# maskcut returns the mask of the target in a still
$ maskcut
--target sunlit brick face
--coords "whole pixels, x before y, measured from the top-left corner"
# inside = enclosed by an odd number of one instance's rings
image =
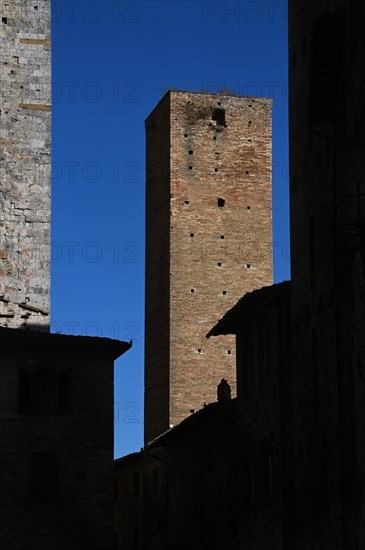
[[[208,339],[204,336],[223,314],[245,293],[272,283],[272,241],[271,196],[272,165],[271,148],[271,99],[172,91],[167,93],[146,121],[147,145],[146,218],[146,320],[145,383],[145,435],[147,441],[208,403],[217,400],[217,386],[223,377],[227,379],[235,396],[235,353],[234,338],[230,336]]]

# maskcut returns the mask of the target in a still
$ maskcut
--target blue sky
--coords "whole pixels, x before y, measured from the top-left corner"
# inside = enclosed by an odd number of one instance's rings
[[[119,0],[52,0],[53,111],[52,248],[51,330],[71,334],[95,335],[134,341],[133,348],[115,363],[115,457],[140,449],[143,444],[143,343],[144,321],[144,230],[145,146],[144,121],[168,88],[201,91],[206,88],[213,92],[224,86],[241,95],[270,97],[274,99],[273,120],[273,211],[274,279],[276,283],[290,277],[289,252],[288,155],[287,1],[274,0],[229,2],[189,0],[141,0],[130,2]]]

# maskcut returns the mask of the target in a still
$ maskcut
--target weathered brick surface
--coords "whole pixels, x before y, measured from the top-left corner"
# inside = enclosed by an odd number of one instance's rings
[[[245,292],[272,283],[271,180],[271,100],[201,93],[169,91],[146,121],[147,142],[146,314],[145,417],[145,433],[147,441],[200,408],[206,403],[216,400],[217,384],[225,377],[235,392],[235,349],[233,336],[206,341],[205,335],[214,324]],[[213,109],[225,109],[225,124],[219,124]],[[224,199],[224,207],[218,206],[218,199]]]
[[[0,99],[1,119],[1,136],[0,231],[0,326],[16,327],[40,325],[45,328],[49,325],[50,291],[50,197],[51,101],[50,0],[37,0],[33,2],[21,0],[8,0],[1,3],[1,95]]]

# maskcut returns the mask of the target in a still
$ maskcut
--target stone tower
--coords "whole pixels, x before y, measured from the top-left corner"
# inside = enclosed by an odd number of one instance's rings
[[[50,192],[51,106],[51,57],[50,34],[50,2],[46,0],[36,0],[32,2],[21,0],[3,0],[1,17],[1,76],[2,86],[0,102],[1,116],[1,149],[0,218],[0,326],[14,328],[24,327],[47,330],[49,326],[50,292]]]
[[[271,140],[271,117],[272,103],[271,99],[174,91],[168,91],[146,121],[147,152],[146,213],[146,305],[145,350],[145,442],[149,441],[209,402],[216,401],[218,383],[225,377],[235,394],[235,354],[234,337],[222,337],[209,341],[205,336],[214,323],[246,292],[272,283],[272,240],[271,191],[272,169]]]

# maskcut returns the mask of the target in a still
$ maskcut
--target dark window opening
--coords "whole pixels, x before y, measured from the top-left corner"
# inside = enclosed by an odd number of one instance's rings
[[[310,281],[310,289],[314,289],[316,282],[316,250],[315,235],[316,231],[315,226],[315,218],[313,215],[310,217],[309,230],[309,259]]]
[[[22,367],[18,368],[18,412],[22,413],[37,414],[58,413],[62,414],[69,413],[71,409],[71,368],[65,368],[57,374],[50,369],[43,367],[39,368],[33,373]]]
[[[38,6],[34,6],[34,10],[38,10]]]
[[[192,170],[193,167],[190,165],[189,168],[189,170]]]
[[[222,292],[223,295],[226,295],[227,293],[226,289],[225,291],[224,289]]]
[[[138,496],[140,493],[140,476],[139,472],[134,472],[133,475],[133,494],[134,496]]]
[[[71,410],[71,368],[66,368],[58,373],[57,378],[56,396],[57,398],[57,412],[62,413],[69,413]]]
[[[54,373],[50,370],[46,368],[38,368],[33,376],[32,406],[33,412],[55,412],[56,408],[56,381]]]
[[[225,109],[219,108],[214,108],[212,112],[212,120],[216,121],[217,125],[224,126],[226,122],[225,121]]]
[[[215,168],[215,172],[218,172],[218,168]]]
[[[2,17],[2,22],[5,24],[7,24],[7,17]]]
[[[272,491],[272,461],[271,454],[266,450],[262,450],[260,464],[261,476],[261,493],[263,497],[267,497],[271,495]]]
[[[246,175],[250,174],[249,173],[249,171],[246,171]]]
[[[133,550],[139,550],[140,545],[139,544],[139,528],[138,526],[134,526],[132,532],[132,546]]]
[[[246,355],[247,367],[244,371],[244,382],[243,387],[245,392],[250,392],[254,389],[255,375],[255,344],[252,333],[247,340],[247,351]]]
[[[345,50],[343,46],[345,34],[346,17],[345,10],[338,10],[319,17],[313,21],[311,43],[310,75],[309,82],[309,107],[311,120],[313,124],[333,122],[337,116],[338,110],[338,103],[344,79],[345,63],[344,57]]]
[[[213,140],[216,140],[217,139],[216,136],[213,136]]]
[[[231,350],[227,350],[227,354],[230,355],[231,354]]]
[[[248,141],[247,139],[248,143],[252,143],[252,139],[248,139]]]
[[[357,356],[356,367],[358,372],[358,376],[362,379],[363,378],[362,371],[362,364],[360,354],[357,354]]]
[[[190,237],[194,237],[194,233],[190,233]]]
[[[251,268],[251,264],[247,264],[247,267],[248,269]]]
[[[160,483],[159,469],[160,468],[156,467],[152,470],[152,493],[155,497],[159,495]]]
[[[247,210],[250,210],[252,208],[249,206],[247,206]]]
[[[190,150],[188,151],[189,155],[193,155],[193,150]]]
[[[219,266],[217,267],[219,267],[223,266],[222,265],[221,261],[220,263],[219,261],[217,265]]]
[[[184,201],[187,206],[189,203],[189,201]]]
[[[20,367],[18,370],[18,411],[21,413],[25,413],[29,411],[31,407],[31,403],[30,400],[31,396],[30,385],[30,375],[25,368]]]
[[[218,207],[224,207],[225,203],[225,200],[222,198],[218,198],[218,202],[217,200]]]
[[[58,487],[57,489],[58,467],[58,458],[57,453],[51,452],[32,452],[30,458],[30,490],[31,500],[35,502],[45,502],[57,500]]]
[[[223,239],[225,238],[224,235],[221,235],[220,238]]]
[[[248,126],[251,126],[252,125],[252,121],[250,121],[252,120],[248,121]]]
[[[251,463],[249,469],[249,502],[252,503],[255,501],[255,467],[253,463]]]
[[[191,290],[191,293],[194,293],[195,291],[195,290],[193,287]]]
[[[188,134],[184,134],[185,139],[187,136],[188,138]]]
[[[198,348],[197,352],[198,350],[198,353],[200,353],[202,352],[201,348]]]
[[[255,481],[254,476],[254,464],[245,461],[244,465],[243,474],[243,499],[246,505],[252,504],[255,500],[254,481]]]

